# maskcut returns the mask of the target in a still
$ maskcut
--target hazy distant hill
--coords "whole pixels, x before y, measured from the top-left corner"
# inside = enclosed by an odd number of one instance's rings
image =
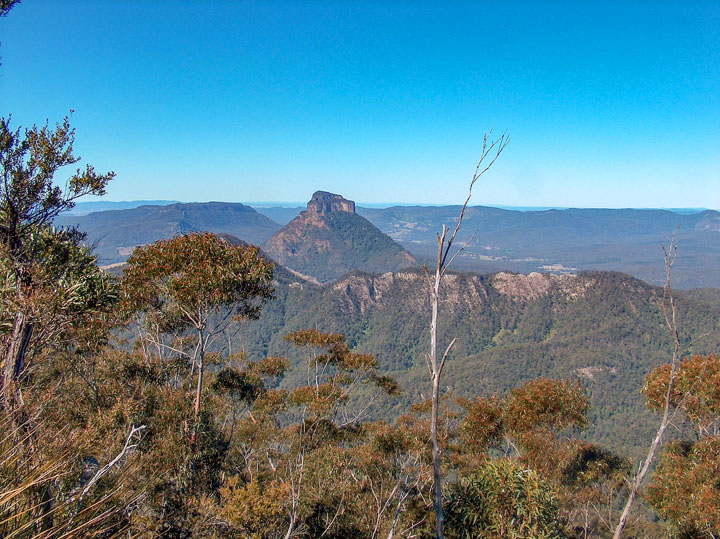
[[[97,212],[82,216],[61,216],[54,221],[57,226],[77,226],[88,234],[88,242],[94,245],[101,264],[109,264],[125,260],[136,246],[171,237],[178,234],[196,231],[226,232],[254,244],[261,244],[280,228],[278,224],[249,207],[239,203],[210,202],[206,203],[175,204],[160,206],[143,206],[131,209]]]
[[[679,255],[674,268],[674,285],[679,288],[720,287],[720,213],[710,210],[689,214],[666,210],[606,209],[581,209],[522,211],[476,206],[469,208],[460,239],[466,239],[476,230],[475,239],[455,262],[454,269],[485,273],[506,270],[528,273],[533,271],[556,272],[586,270],[623,271],[654,284],[661,284],[665,278],[661,246],[679,225]],[[205,230],[230,233],[251,242],[262,243],[280,228],[277,223],[286,224],[300,213],[300,208],[276,207],[259,207],[257,212],[241,204],[197,203],[139,208],[125,212],[99,212],[82,217],[62,216],[57,222],[63,224],[78,223],[98,245],[97,251],[103,264],[124,260],[133,246],[184,231]],[[421,263],[434,261],[436,246],[435,234],[443,224],[454,225],[460,206],[397,206],[383,209],[356,207],[356,216],[343,219],[359,225],[359,231],[369,224],[358,217],[363,217],[402,246]],[[329,270],[327,275],[337,276],[354,267],[383,271],[383,266],[363,266],[363,254],[351,255],[345,251],[335,259],[327,258],[326,264],[339,264],[335,271]],[[343,265],[343,260],[353,256],[352,263]],[[231,207],[245,210],[229,211]]]
[[[279,224],[283,226],[287,224],[300,214],[306,207],[293,207],[271,206],[253,206],[254,209],[260,213],[268,217]]]
[[[322,282],[330,281],[354,269],[380,273],[415,265],[416,261],[409,253],[365,219],[354,213],[354,203],[334,194],[323,192],[316,192],[303,212],[271,237],[262,247],[274,259],[292,269],[313,277]]]
[[[615,449],[625,448],[637,451],[646,445],[657,425],[657,417],[646,410],[641,390],[643,378],[654,366],[671,360],[671,338],[663,324],[660,303],[663,290],[624,274],[601,272],[562,276],[543,274],[519,275],[505,272],[493,275],[449,274],[441,304],[440,334],[442,344],[456,336],[457,343],[447,364],[442,384],[457,396],[489,395],[510,389],[538,376],[578,379],[587,389],[593,405],[592,429],[587,435]],[[354,347],[377,355],[380,367],[398,377],[405,394],[398,400],[379,400],[373,413],[388,418],[407,410],[410,403],[428,397],[429,385],[425,358],[429,341],[429,311],[424,274],[418,269],[379,275],[353,272],[332,283],[320,287],[298,278],[282,278],[276,289],[276,299],[264,307],[260,320],[247,322],[234,348],[245,349],[251,358],[294,353],[282,337],[288,332],[307,327],[345,333]],[[685,353],[708,353],[720,350],[720,307],[681,296],[678,303],[681,334]],[[306,374],[298,357],[285,383],[289,385],[302,383]]]
[[[460,237],[466,239],[476,232],[473,242],[457,260],[456,268],[484,272],[508,269],[515,271],[612,270],[624,271],[649,282],[658,284],[664,282],[664,266],[660,242],[667,240],[679,226],[679,255],[674,270],[674,284],[680,288],[720,287],[720,213],[710,210],[692,214],[680,214],[666,210],[606,209],[572,209],[523,212],[476,206],[468,209]],[[434,233],[445,223],[451,227],[456,221],[460,206],[422,207],[402,207],[380,209],[358,208],[358,212],[402,245],[421,261],[434,258],[436,246]]]
[[[86,215],[94,212],[115,210],[130,209],[142,206],[151,205],[160,206],[178,203],[178,201],[158,200],[114,201],[107,201],[101,200],[90,202],[79,202],[71,209],[66,211],[64,215]]]

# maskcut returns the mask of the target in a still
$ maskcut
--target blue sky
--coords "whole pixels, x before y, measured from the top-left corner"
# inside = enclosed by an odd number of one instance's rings
[[[313,2],[25,0],[0,21],[0,114],[12,114],[14,125],[59,121],[72,108],[78,154],[101,170],[114,170],[118,176],[108,190],[108,200],[154,199],[248,201],[307,201],[314,190],[329,190],[361,202],[460,203],[464,198],[485,130],[508,131],[512,140],[505,153],[478,186],[472,203],[492,205],[604,207],[720,207],[720,3],[713,1],[496,2],[324,1]]]

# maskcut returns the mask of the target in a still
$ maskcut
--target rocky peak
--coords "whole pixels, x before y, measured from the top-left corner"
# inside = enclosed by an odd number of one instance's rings
[[[344,198],[340,195],[322,191],[316,191],[307,205],[307,212],[315,214],[322,214],[341,211],[355,213],[355,203]]]

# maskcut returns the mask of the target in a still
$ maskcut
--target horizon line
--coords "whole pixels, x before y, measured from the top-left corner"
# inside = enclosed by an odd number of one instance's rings
[[[228,201],[214,200],[200,201],[196,200],[186,201],[155,199],[137,199],[133,200],[108,200],[80,201],[76,203],[76,207],[80,205],[129,204],[143,202],[137,206],[146,205],[195,204],[201,204],[213,202],[238,203],[253,207],[276,207],[292,209],[306,206],[308,202],[290,201]],[[625,209],[640,210],[654,210],[694,212],[710,211],[720,211],[713,208],[685,206],[675,207],[663,207],[605,206],[562,206],[489,204],[469,204],[469,207],[486,207],[517,211],[540,211],[578,209],[597,209],[602,210],[606,209],[619,210]],[[461,206],[461,204],[439,204],[416,202],[362,202],[354,201],[356,206],[371,209],[384,209],[394,207],[442,207]]]

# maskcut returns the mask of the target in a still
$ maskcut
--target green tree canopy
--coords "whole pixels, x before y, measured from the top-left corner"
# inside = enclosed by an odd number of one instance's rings
[[[196,418],[199,413],[206,353],[215,340],[234,322],[242,318],[255,318],[259,315],[261,304],[272,296],[273,264],[259,255],[259,248],[252,246],[234,246],[210,233],[195,233],[157,242],[137,249],[129,259],[122,282],[123,297],[122,310],[127,317],[142,313],[145,325],[155,329],[145,333],[162,355],[163,349],[180,350],[159,338],[160,333],[174,332],[179,333],[186,329],[194,330],[195,340],[190,359],[199,370],[195,406]]]

